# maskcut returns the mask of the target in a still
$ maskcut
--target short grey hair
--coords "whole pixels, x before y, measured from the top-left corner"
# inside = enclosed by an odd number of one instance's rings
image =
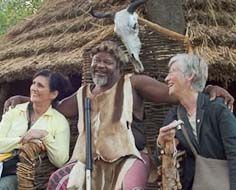
[[[205,87],[206,82],[208,77],[208,66],[204,59],[197,55],[184,53],[182,54],[178,54],[171,58],[168,65],[170,68],[173,63],[177,62],[181,64],[181,70],[184,74],[185,76],[188,75],[192,75],[192,74],[196,77],[194,77],[192,82],[192,86],[196,91],[201,92],[202,92]]]

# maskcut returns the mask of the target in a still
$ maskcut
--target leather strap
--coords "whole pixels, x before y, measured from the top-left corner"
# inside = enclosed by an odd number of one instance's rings
[[[31,127],[31,118],[33,109],[32,102],[29,102],[28,106],[27,107],[27,117],[28,123],[27,132]]]
[[[184,128],[184,124],[181,124],[181,128],[184,136],[192,151],[195,157],[199,154],[198,153],[191,141],[189,136],[187,132],[185,126]],[[179,109],[179,107],[178,105],[177,112],[177,118],[181,120]]]

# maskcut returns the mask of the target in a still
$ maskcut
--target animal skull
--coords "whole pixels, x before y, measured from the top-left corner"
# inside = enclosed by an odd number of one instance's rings
[[[138,0],[133,2],[132,2],[129,7],[118,12],[114,13],[94,13],[91,9],[91,13],[94,17],[98,18],[113,17],[114,19],[115,26],[114,30],[116,34],[120,37],[126,48],[130,56],[131,56],[133,65],[134,65],[135,71],[139,73],[144,71],[144,68],[141,61],[140,60],[139,55],[141,47],[141,43],[139,38],[138,35],[139,31],[138,24],[138,16],[135,12],[138,6],[144,3],[144,0]]]

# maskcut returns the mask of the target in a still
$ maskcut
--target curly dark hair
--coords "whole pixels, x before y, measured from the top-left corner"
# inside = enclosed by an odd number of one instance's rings
[[[129,62],[129,59],[127,55],[121,48],[118,44],[112,41],[103,41],[103,42],[99,44],[91,50],[91,55],[93,56],[97,53],[103,51],[111,53],[115,58],[120,65],[121,66],[122,66]]]

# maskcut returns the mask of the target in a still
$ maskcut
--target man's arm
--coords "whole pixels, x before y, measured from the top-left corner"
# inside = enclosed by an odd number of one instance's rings
[[[10,109],[8,108],[13,108],[18,104],[24,103],[30,101],[30,98],[26,96],[16,95],[14,96],[13,96],[7,99],[4,104],[4,108],[3,111],[4,113],[8,111]]]
[[[76,92],[70,96],[66,98],[65,98],[58,103],[55,107],[55,109],[56,109],[64,115],[64,116],[69,117],[73,117],[78,116],[78,105],[76,96],[77,92]]]
[[[210,100],[214,100],[217,96],[223,97],[224,98],[224,102],[228,107],[231,111],[232,112],[233,112],[234,98],[224,89],[218,86],[209,85],[204,89],[204,93],[209,94],[210,98]],[[212,90],[213,89],[215,90]]]
[[[148,76],[144,75],[132,75],[131,80],[132,86],[141,97],[149,101],[151,101],[157,103],[166,103],[177,104],[178,102],[176,98],[172,96],[169,96],[168,91],[168,86],[164,83],[156,80]],[[225,102],[225,103],[232,112],[233,108],[234,99],[228,92],[228,91],[218,86],[214,85],[208,85],[204,91],[206,93],[210,96],[211,100],[215,99],[215,97],[220,97],[224,98]]]
[[[78,115],[78,107],[77,103],[76,92],[70,96],[65,98],[56,104],[54,107],[56,109],[64,115],[64,116],[69,117],[74,117]],[[8,100],[7,99],[4,105],[4,112],[8,111],[9,107],[15,107],[15,105],[22,103],[24,103],[28,101],[30,101],[30,99],[29,97],[17,95],[17,96],[10,97]]]
[[[177,103],[177,99],[171,96],[169,96],[168,91],[168,86],[164,83],[156,80],[148,76],[144,75],[133,75],[131,78],[131,80],[132,86],[141,97],[149,101],[151,101],[157,103],[172,103],[176,104]]]

